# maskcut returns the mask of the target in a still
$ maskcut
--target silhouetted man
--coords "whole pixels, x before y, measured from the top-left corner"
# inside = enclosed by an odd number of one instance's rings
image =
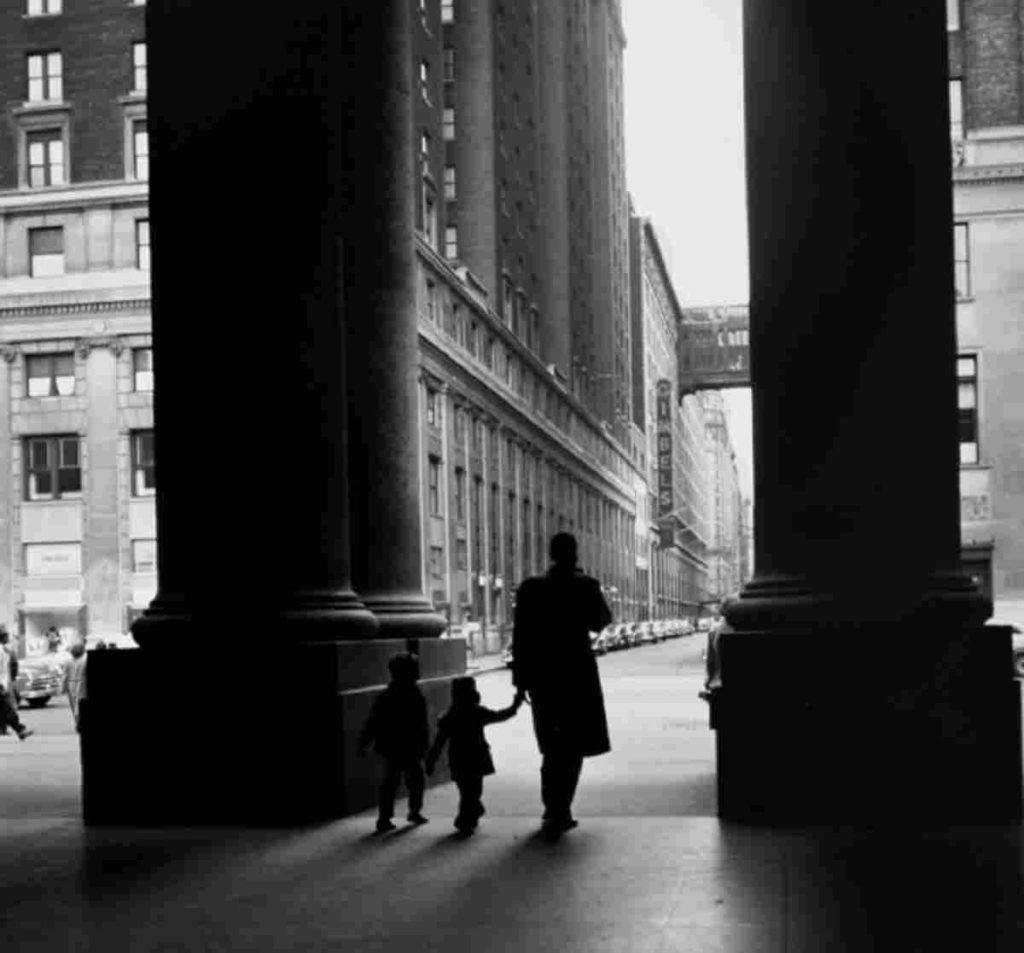
[[[577,825],[570,812],[584,757],[607,753],[610,747],[603,697],[596,661],[591,650],[590,631],[599,631],[611,622],[611,613],[601,593],[599,582],[577,568],[577,543],[570,533],[558,533],[552,538],[549,552],[553,564],[546,575],[526,579],[517,591],[513,638],[513,682],[520,694],[528,693],[532,708],[535,734],[542,757],[541,776],[544,831],[554,836]]]

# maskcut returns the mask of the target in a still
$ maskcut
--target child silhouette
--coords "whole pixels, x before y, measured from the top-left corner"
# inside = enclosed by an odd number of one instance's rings
[[[454,826],[463,834],[472,833],[485,810],[481,802],[484,776],[496,772],[484,734],[485,725],[507,720],[515,715],[523,700],[522,694],[517,694],[512,705],[497,712],[481,705],[474,677],[456,677],[452,682],[451,707],[438,719],[438,732],[426,758],[426,772],[431,774],[440,755],[447,743],[451,776],[459,789],[460,803]]]
[[[379,812],[376,829],[379,834],[396,829],[393,819],[395,797],[400,780],[404,776],[408,794],[408,821],[414,824],[424,824],[428,821],[421,813],[425,785],[422,762],[428,743],[427,707],[425,698],[417,683],[419,675],[418,657],[411,653],[398,653],[387,662],[392,681],[376,699],[358,740],[358,753],[362,756],[371,743],[384,762],[378,797]]]

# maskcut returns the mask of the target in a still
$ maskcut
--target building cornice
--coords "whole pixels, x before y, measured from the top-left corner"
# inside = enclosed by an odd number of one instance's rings
[[[962,166],[954,169],[953,180],[955,185],[981,185],[1000,184],[1008,182],[1024,182],[1024,164],[1018,163],[1005,163],[1007,164],[976,166]]]
[[[149,311],[151,306],[151,298],[132,298],[130,299],[70,301],[8,306],[0,306],[0,319],[15,317],[48,317],[58,315],[87,314],[138,311]]]
[[[130,204],[148,200],[148,182],[118,180],[104,183],[83,183],[54,188],[20,189],[0,192],[0,214],[13,211],[53,211],[85,205]]]

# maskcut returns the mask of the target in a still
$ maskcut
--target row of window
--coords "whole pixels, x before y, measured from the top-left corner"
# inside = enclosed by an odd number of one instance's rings
[[[31,53],[26,55],[27,77],[27,102],[32,103],[57,102],[63,101],[64,89],[64,78],[63,55],[58,49]],[[143,95],[147,89],[147,47],[145,41],[136,41],[131,44],[131,57],[128,77],[131,82],[130,92]]]
[[[69,180],[69,168],[67,140],[67,129],[65,125],[29,129],[25,135],[26,184],[32,188],[66,185]],[[150,157],[147,119],[135,119],[130,124],[129,133],[130,137],[129,172],[135,180],[148,181]]]
[[[81,437],[75,433],[58,435],[32,436],[24,438],[25,460],[25,500],[38,501],[81,498],[82,476],[80,446]],[[155,492],[155,469],[154,432],[150,430],[137,430],[130,433],[131,461],[131,492],[133,496],[152,496]]]
[[[74,353],[70,352],[26,355],[26,381],[25,394],[29,397],[49,397],[70,396],[75,393]],[[151,347],[132,348],[133,390],[140,392],[151,392],[153,388],[153,353]]]
[[[29,273],[31,277],[45,277],[65,274],[65,246],[63,226],[47,226],[28,229],[29,251]],[[143,271],[149,271],[151,266],[150,232],[148,219],[137,219],[135,223],[135,267]]]
[[[54,16],[63,13],[63,0],[26,0],[26,15],[31,17],[36,16]],[[135,6],[144,6],[147,0],[128,0],[129,4]]]
[[[25,575],[33,577],[76,576],[82,574],[82,542],[24,543],[24,557]],[[131,539],[132,572],[140,574],[156,574],[156,539]]]

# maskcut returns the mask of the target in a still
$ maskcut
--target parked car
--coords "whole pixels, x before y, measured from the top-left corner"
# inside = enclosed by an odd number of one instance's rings
[[[19,705],[23,704],[35,708],[46,706],[53,696],[60,694],[63,671],[59,662],[48,656],[37,656],[18,660],[18,673],[15,684]]]
[[[598,632],[590,632],[592,654],[599,655],[605,654],[608,650],[608,642],[606,632],[607,627]]]
[[[641,643],[650,644],[658,643],[661,637],[655,626],[654,622],[648,620],[638,623]]]
[[[513,663],[513,656],[512,645],[510,642],[501,653],[501,661],[504,666],[511,667]]]
[[[1024,678],[1024,631],[1018,625],[1012,625],[1012,647],[1014,671],[1017,677]]]

